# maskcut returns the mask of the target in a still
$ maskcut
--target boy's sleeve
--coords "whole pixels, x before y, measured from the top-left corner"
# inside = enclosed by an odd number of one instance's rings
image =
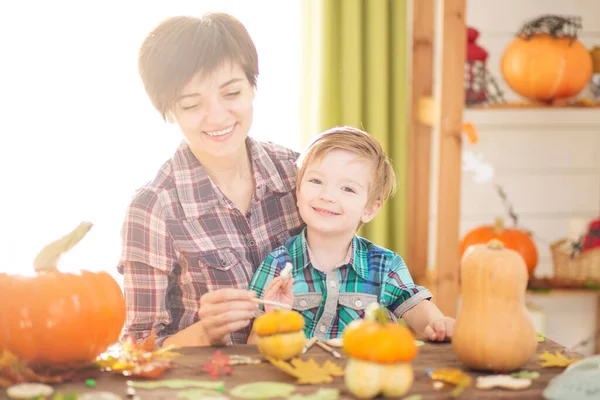
[[[402,315],[423,300],[430,300],[432,297],[431,291],[422,286],[415,285],[408,269],[402,258],[397,254],[390,260],[390,266],[386,269],[380,294],[380,304],[390,310],[398,318],[402,318]]]
[[[273,279],[281,273],[281,264],[279,261],[279,257],[280,251],[274,251],[268,255],[265,259],[259,266],[255,272],[250,282],[248,289],[256,292],[256,298],[264,298],[264,293],[266,288]],[[263,307],[262,304],[258,306],[262,311]]]

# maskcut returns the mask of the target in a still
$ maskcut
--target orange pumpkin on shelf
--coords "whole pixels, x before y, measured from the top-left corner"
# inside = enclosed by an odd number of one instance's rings
[[[125,320],[125,304],[123,294],[117,282],[107,272],[97,272],[81,271],[77,273],[62,273],[58,271],[57,264],[61,254],[69,250],[82,239],[92,226],[90,223],[82,223],[71,233],[45,247],[38,255],[34,262],[35,276],[0,274],[0,304],[4,304],[0,318],[0,351],[7,350],[19,358],[23,362],[33,367],[51,366],[55,368],[82,366],[94,361],[97,356],[118,340]]]
[[[405,326],[389,321],[386,310],[377,303],[373,303],[366,311],[365,319],[352,321],[345,329],[343,333],[343,350],[348,357],[345,369],[345,386],[356,398],[369,399],[381,394],[385,397],[401,397],[409,391],[414,381],[414,375],[411,362],[417,355],[418,351],[414,336]]]
[[[576,20],[557,16],[545,16],[532,21],[524,25],[515,39],[511,41],[503,53],[501,61],[501,71],[504,79],[510,88],[520,95],[528,99],[541,102],[550,103],[570,98],[581,92],[590,81],[592,73],[592,58],[590,53],[582,43],[576,38],[576,31],[580,26]]]
[[[505,248],[514,250],[522,256],[525,262],[529,276],[532,276],[538,263],[538,253],[536,245],[528,232],[517,228],[505,228],[503,218],[497,217],[494,225],[484,225],[476,228],[468,232],[461,241],[460,246],[460,257],[462,258],[469,245],[484,244],[488,242],[492,239],[496,239],[502,242]]]

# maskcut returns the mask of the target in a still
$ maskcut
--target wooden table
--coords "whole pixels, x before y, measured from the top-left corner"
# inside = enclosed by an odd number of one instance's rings
[[[439,391],[434,390],[431,379],[425,374],[426,369],[445,367],[461,368],[461,364],[457,359],[449,343],[427,343],[420,348],[419,356],[413,361],[415,381],[411,390],[407,395],[420,394],[423,400],[430,399],[449,399],[449,385]],[[459,399],[542,399],[541,393],[552,378],[562,372],[564,368],[540,368],[537,364],[537,356],[533,356],[531,360],[523,369],[531,371],[539,371],[541,376],[535,380],[529,389],[521,391],[498,390],[480,390],[472,387],[465,391]],[[217,348],[185,348],[176,350],[183,355],[175,359],[176,367],[164,373],[161,379],[184,379],[211,380],[202,370],[202,365],[213,356]],[[246,365],[234,366],[232,375],[221,378],[225,383],[226,391],[239,384],[260,381],[273,381],[293,383],[296,379],[264,362],[257,365]],[[96,388],[87,387],[83,382],[56,385],[55,390],[64,393],[77,392],[108,391],[121,395],[123,399],[127,399],[126,392],[128,378],[108,373],[102,373],[96,380]],[[177,399],[176,390],[170,389],[158,389],[150,390],[137,388],[136,393],[141,400]],[[319,364],[329,359],[343,366],[345,362],[344,357],[339,361],[315,345],[303,357],[313,357]],[[256,347],[247,345],[218,348],[225,354],[235,354],[259,357]],[[546,350],[553,351],[557,350],[564,351],[563,347],[547,339],[538,344],[537,354],[541,354]],[[344,389],[343,378],[335,378],[334,383],[322,387],[332,387],[340,389],[340,399],[350,399],[354,398]],[[316,385],[303,385],[298,387],[295,393],[314,393],[320,388]],[[482,373],[468,372],[474,378]]]

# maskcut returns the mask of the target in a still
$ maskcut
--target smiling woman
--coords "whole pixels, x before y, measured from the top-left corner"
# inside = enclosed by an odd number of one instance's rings
[[[3,212],[0,235],[0,272],[23,273],[29,270],[37,250],[58,234],[70,230],[82,220],[94,221],[94,227],[86,239],[61,260],[61,270],[72,271],[82,267],[94,271],[106,270],[121,282],[115,267],[121,252],[121,227],[126,209],[136,189],[152,179],[159,168],[173,154],[182,138],[193,135],[189,130],[179,129],[178,124],[163,123],[146,95],[137,68],[138,49],[147,33],[165,18],[177,15],[199,16],[208,11],[225,11],[240,19],[249,31],[259,54],[260,77],[255,93],[249,83],[231,82],[226,87],[204,88],[202,79],[194,80],[189,88],[203,95],[182,100],[170,118],[184,128],[207,112],[206,107],[217,107],[209,113],[213,117],[192,141],[213,146],[224,152],[233,150],[218,145],[238,132],[241,124],[251,124],[243,117],[226,120],[224,110],[233,107],[248,96],[255,96],[251,138],[271,141],[296,149],[299,145],[298,89],[300,28],[300,0],[287,1],[267,0],[259,2],[215,0],[166,2],[130,2],[110,1],[90,3],[63,1],[37,4],[33,14],[27,2],[0,5],[0,45],[3,50],[0,78],[0,107],[5,117],[0,122],[0,178],[3,185],[0,208]],[[236,71],[223,68],[213,73],[234,75]],[[205,101],[224,95],[222,103]],[[279,17],[265,19],[266,11]],[[209,81],[225,83],[216,76]],[[196,104],[198,109],[182,109]]]

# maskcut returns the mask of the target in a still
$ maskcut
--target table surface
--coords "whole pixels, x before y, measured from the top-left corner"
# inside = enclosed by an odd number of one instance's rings
[[[428,369],[446,367],[463,369],[473,377],[486,374],[469,371],[458,361],[450,343],[435,343],[427,342],[419,348],[419,354],[412,363],[415,377],[414,383],[410,391],[406,396],[418,394],[424,399],[448,399],[451,387],[446,384],[442,390],[435,390],[431,379],[424,373]],[[207,373],[202,371],[202,365],[212,358],[216,350],[229,355],[243,355],[260,358],[256,347],[248,344],[216,348],[212,347],[184,348],[175,350],[182,354],[174,360],[175,367],[165,372],[160,379],[182,379],[211,380]],[[542,392],[551,379],[562,372],[564,368],[542,368],[537,365],[537,355],[534,355],[522,370],[537,371],[541,374],[527,390],[514,391],[498,389],[488,390],[481,390],[471,386],[458,398],[463,399],[542,399]],[[266,361],[256,365],[235,365],[231,375],[215,379],[224,381],[226,389],[224,395],[237,384],[261,381],[275,381],[289,383],[295,383],[295,378],[276,368]],[[87,387],[84,382],[77,382],[55,385],[55,392],[69,393],[76,392],[80,394],[87,392],[108,391],[119,395],[124,399],[128,399],[126,392],[128,378],[114,373],[105,372],[96,377],[96,387]],[[353,399],[344,386],[343,377],[337,377],[332,384],[318,385],[298,385],[294,393],[307,394],[316,392],[319,387],[338,388],[340,392],[340,399]],[[137,388],[136,393],[140,400],[177,399],[177,390],[162,388],[149,390]],[[342,367],[345,363],[345,356],[338,360],[317,346],[313,346],[305,355],[299,356],[305,359],[309,357],[320,363],[330,359]],[[538,343],[537,354],[542,354],[545,350],[554,351],[567,351],[563,347],[550,340]],[[2,391],[0,395],[6,397],[6,392]]]

